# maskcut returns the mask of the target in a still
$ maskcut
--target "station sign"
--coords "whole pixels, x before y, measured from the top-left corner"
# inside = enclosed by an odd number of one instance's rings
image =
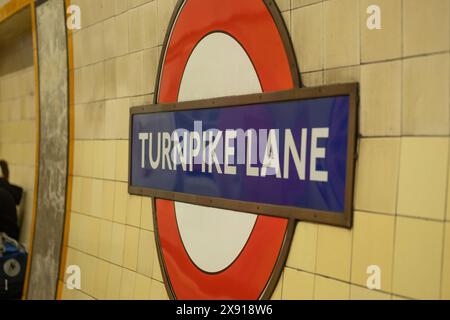
[[[130,177],[131,193],[142,194],[153,197],[261,214],[276,212],[277,216],[345,225],[349,222],[353,185],[356,124],[356,85],[349,84],[311,89],[299,89],[275,93],[187,102],[169,105],[157,105],[133,108],[131,112]]]

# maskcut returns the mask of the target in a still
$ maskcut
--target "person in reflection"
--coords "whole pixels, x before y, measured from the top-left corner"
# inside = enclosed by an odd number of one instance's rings
[[[16,206],[20,204],[23,192],[23,189],[17,186],[13,185],[9,183],[9,168],[7,162],[3,160],[0,160],[0,233],[4,232],[10,237],[16,240],[19,240],[19,232],[20,234],[18,223],[17,210]]]

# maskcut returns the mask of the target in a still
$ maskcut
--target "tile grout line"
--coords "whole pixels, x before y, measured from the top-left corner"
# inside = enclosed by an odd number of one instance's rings
[[[449,211],[450,213],[450,200],[448,195],[450,190],[449,191],[450,185],[449,187],[450,177],[450,140],[449,143],[449,148],[448,152],[449,162],[447,174],[447,191],[446,202],[447,200],[446,206],[444,214],[444,218],[445,222],[443,223],[444,227],[443,237],[443,241],[442,264],[441,273],[440,286],[441,284],[440,297],[442,301],[444,298],[444,292],[445,288],[443,284],[445,274],[444,273],[444,269],[446,261],[445,262],[446,254],[446,239],[450,236],[447,232],[447,220],[450,220]],[[448,73],[449,81],[450,83],[450,61],[449,64],[449,75]],[[450,89],[449,91],[449,111],[450,109]],[[449,23],[449,36],[450,34],[450,21]],[[450,16],[450,4],[449,6],[449,18]],[[450,123],[450,111],[449,113],[449,125]]]
[[[391,260],[391,277],[390,281],[391,289],[390,287],[391,294],[395,295],[395,273],[396,247],[398,220],[398,210],[400,194],[400,189],[401,167],[403,150],[402,150],[404,142],[403,131],[403,108],[404,110],[403,85],[404,80],[403,77],[403,73],[404,63],[402,58],[401,67],[401,83],[400,106],[401,106],[400,113],[400,133],[401,137],[399,143],[398,160],[397,186],[396,190],[395,211],[394,223],[393,238],[393,243]],[[403,58],[404,35],[403,30],[404,32],[403,0],[401,0],[401,55]]]
[[[407,56],[398,56],[400,57],[386,59],[363,62],[361,60],[360,64],[351,64],[338,66],[327,68],[320,69],[310,70],[306,72],[303,72],[303,74],[307,74],[316,73],[322,71],[326,72],[329,71],[334,71],[344,69],[348,69],[353,68],[370,65],[380,64],[392,62],[398,62],[402,61],[434,56],[439,55],[448,54],[450,51],[448,50],[444,50],[442,51],[438,51],[432,52],[413,55]]]
[[[400,297],[410,300],[416,300],[413,298],[398,294],[395,294],[392,292],[381,290],[371,290],[364,286],[360,284],[356,283],[349,282],[347,281],[323,274],[318,273],[314,273],[310,271],[291,267],[286,267],[286,268],[294,271],[308,274],[314,276],[314,278],[319,277],[334,281],[339,282],[343,284],[349,285],[349,287],[355,286],[360,288],[370,290],[368,291],[374,292],[381,293],[391,297],[393,296]]]
[[[352,287],[353,267],[354,245],[355,238],[354,235],[354,228],[355,212],[353,207],[352,221],[353,219],[353,226],[351,230],[348,232],[351,232],[350,256],[350,260],[349,281],[350,284],[349,289],[349,294],[348,299],[351,300],[352,292]],[[362,56],[362,39],[361,16],[361,2],[358,0],[357,5],[357,14],[358,20],[357,24],[358,28],[358,35],[359,55],[359,64],[361,64]],[[361,77],[362,69],[363,68],[359,67],[359,78],[361,81]]]
[[[117,267],[121,269],[121,279],[123,274],[123,270],[129,271],[141,276],[143,276],[153,281],[157,282],[161,284],[165,284],[164,283],[157,279],[153,277],[153,271],[151,277],[148,277],[147,275],[140,273],[136,271],[107,260],[98,256],[93,255],[82,250],[78,248],[73,247],[69,245],[68,248],[82,254],[108,264]],[[92,298],[97,299],[84,291],[81,290],[80,292],[92,297]],[[121,282],[120,280],[119,290],[119,294],[120,296],[120,292]],[[64,282],[65,284],[65,279]]]
[[[447,151],[447,161],[446,184],[445,191],[446,193],[444,209],[444,221],[442,224],[443,231],[442,236],[441,262],[440,280],[439,285],[439,292],[438,294],[440,299],[443,299],[443,293],[444,295],[443,289],[444,289],[443,285],[444,273],[445,255],[446,233],[446,218],[448,210],[449,204],[450,204],[448,196],[449,192],[450,167],[450,141],[448,142]]]
[[[318,224],[314,224],[316,227],[315,244],[315,248],[314,267],[314,271],[312,274],[314,275],[313,280],[313,300],[315,300],[316,296],[317,275],[317,268],[318,250],[318,243],[319,237],[320,225]]]

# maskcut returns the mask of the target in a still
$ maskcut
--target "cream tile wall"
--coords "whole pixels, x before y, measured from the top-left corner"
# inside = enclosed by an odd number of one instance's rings
[[[36,114],[35,91],[35,76],[33,58],[33,48],[30,33],[6,43],[0,44],[0,158],[8,161],[10,169],[10,182],[24,188],[24,194],[19,211],[19,220],[21,227],[20,242],[28,247],[31,236],[34,189],[36,146]]]
[[[80,0],[71,2],[80,6],[82,14],[82,29],[73,33],[75,94],[75,134],[72,203],[67,258],[67,265],[79,265],[83,271],[81,291],[70,291],[64,286],[62,292],[62,299],[167,299],[157,257],[153,228],[151,199],[128,195],[128,148],[129,110],[131,106],[152,103],[157,69],[164,34],[176,1],[110,0]]]
[[[360,137],[358,145],[359,155],[356,176],[354,226],[352,231],[299,222],[282,280],[281,296],[274,295],[275,299],[306,298],[325,299],[450,299],[449,227],[450,209],[447,203],[449,198],[449,82],[450,0],[292,0],[284,15],[290,15],[290,28],[304,84],[308,86],[356,81],[360,82]],[[381,8],[382,30],[369,30],[366,25],[368,5],[377,5]],[[367,266],[376,265],[381,268],[381,290],[368,290],[366,283],[368,279]]]
[[[354,227],[350,230],[302,222],[298,223],[291,250],[282,276],[274,294],[275,299],[450,299],[450,208],[446,201],[450,197],[449,160],[450,5],[448,0],[277,0],[291,34],[304,85],[309,86],[358,81],[361,87],[359,156],[356,175]],[[68,263],[82,266],[84,277],[81,292],[63,290],[63,299],[154,299],[167,298],[159,267],[154,238],[149,199],[129,196],[127,190],[128,111],[131,106],[151,103],[161,45],[176,0],[76,0],[83,13],[83,29],[74,33],[75,121],[75,149],[73,194]],[[381,8],[382,30],[367,30],[367,6],[374,4]],[[373,264],[381,268],[381,290],[369,290],[366,286],[368,277],[367,268]]]

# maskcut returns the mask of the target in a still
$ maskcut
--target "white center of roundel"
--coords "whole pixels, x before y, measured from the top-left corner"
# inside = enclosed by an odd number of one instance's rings
[[[255,93],[261,93],[262,91],[257,74],[247,54],[240,44],[233,38],[223,33],[213,33],[203,39],[194,50],[186,66],[181,84],[178,101],[186,101]],[[224,270],[234,262],[246,244],[256,222],[256,215],[176,202],[175,206],[178,225],[182,240],[189,256],[196,265],[205,272],[215,273]]]

